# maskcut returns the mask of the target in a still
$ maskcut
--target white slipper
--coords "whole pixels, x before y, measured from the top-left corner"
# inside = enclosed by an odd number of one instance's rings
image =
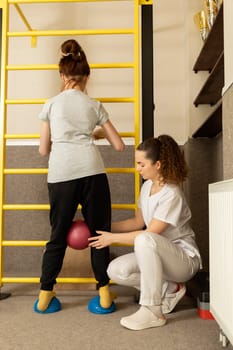
[[[163,314],[167,314],[171,312],[186,293],[186,289],[185,285],[181,284],[179,284],[179,290],[175,293],[170,294],[166,294],[162,301],[162,312]]]
[[[139,310],[130,316],[124,317],[120,320],[120,324],[125,327],[131,330],[141,330],[154,327],[159,327],[165,325],[166,321],[166,319],[164,318],[160,318],[153,314],[151,310],[145,306],[141,306]]]

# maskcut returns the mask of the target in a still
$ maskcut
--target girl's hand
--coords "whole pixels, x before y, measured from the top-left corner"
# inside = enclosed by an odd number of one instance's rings
[[[101,127],[97,127],[99,128],[96,128],[93,132],[92,136],[94,140],[98,140],[106,138],[106,135],[104,131]]]
[[[90,240],[89,247],[93,247],[97,249],[100,249],[109,246],[113,243],[113,235],[111,232],[101,231],[95,231],[100,235],[98,236],[88,238],[89,242]]]

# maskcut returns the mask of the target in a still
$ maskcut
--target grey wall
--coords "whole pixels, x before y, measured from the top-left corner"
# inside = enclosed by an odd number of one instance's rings
[[[208,192],[208,184],[218,181],[223,180],[222,137],[221,133],[218,137],[211,139],[205,138],[189,139],[183,148],[189,167],[189,177],[184,186],[185,193],[192,212],[192,226],[196,234],[198,244],[202,255],[204,268],[208,270],[209,262]],[[49,211],[14,211],[10,210],[5,212],[5,240],[47,240],[50,234]],[[5,203],[12,204],[18,203],[25,204],[48,204],[46,175],[6,175],[6,198]],[[5,247],[5,276],[31,276],[35,277],[40,275],[41,260],[43,248],[27,247]],[[38,146],[7,146],[6,168],[47,168],[47,159],[41,157],[38,153]],[[111,191],[112,203],[134,203],[134,174],[108,174]],[[115,152],[108,146],[100,146],[101,151],[106,167],[134,167],[134,146],[128,146],[124,154]],[[79,251],[75,257],[69,252],[69,265],[64,267],[64,275],[77,276],[78,267],[84,256]],[[112,210],[113,221],[124,219],[133,215],[133,211],[123,210]],[[133,250],[128,247],[111,247],[112,257]],[[81,270],[86,276],[90,275],[90,266],[87,266],[87,270]],[[89,258],[89,250],[85,253],[86,265]],[[75,268],[71,259],[76,258]]]
[[[25,211],[17,210],[9,210],[5,212],[5,240],[48,240],[50,235],[49,214],[48,210],[29,210]],[[5,204],[48,204],[48,200],[46,175],[6,175],[6,193]],[[4,260],[5,264],[5,276],[36,277],[40,276],[41,260],[43,249],[42,247],[8,247],[4,248],[5,256]],[[39,155],[37,146],[8,146],[6,154],[6,168],[47,168],[47,158],[44,158]],[[134,203],[134,174],[108,174],[112,199],[112,203]],[[134,146],[128,146],[123,154],[113,151],[110,146],[100,146],[100,150],[104,159],[106,167],[134,167]],[[77,267],[84,258],[87,264],[87,254],[89,260],[89,250],[86,250],[85,257],[83,256],[83,252],[76,252],[76,256],[73,256],[73,252],[68,252],[69,256],[65,258],[69,261],[70,268],[64,267],[65,275],[77,276],[77,269],[73,269],[72,259],[75,258]],[[134,212],[127,210],[113,210],[112,215],[114,221],[123,219],[131,216]],[[131,249],[126,247],[111,247],[112,257]],[[91,268],[87,265],[87,269],[80,268],[84,275],[81,277],[89,277]],[[77,217],[82,215],[77,211]],[[71,254],[73,258],[70,258]]]
[[[196,235],[198,245],[200,249],[203,261],[203,266],[207,271],[209,268],[209,235],[208,202],[208,184],[223,180],[222,140],[222,134],[220,134],[216,137],[211,139],[205,138],[189,139],[187,143],[185,144],[184,149],[185,156],[189,166],[189,177],[185,185],[185,191],[192,213],[192,226]]]

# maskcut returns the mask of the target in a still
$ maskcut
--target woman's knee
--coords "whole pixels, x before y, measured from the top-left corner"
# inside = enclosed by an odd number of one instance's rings
[[[115,272],[116,268],[115,270],[115,265],[114,261],[115,260],[111,261],[109,265],[108,264],[107,273],[109,277],[110,278],[114,280]]]
[[[128,275],[126,270],[124,266],[119,262],[117,258],[110,262],[110,263],[107,270],[107,273],[110,278],[111,279],[115,281],[120,280],[118,279],[122,280],[127,279]]]
[[[137,272],[137,269],[135,265],[135,261],[134,254],[125,254],[127,255],[120,256],[111,261],[108,267],[107,271],[109,278],[117,283],[127,285],[131,282],[128,281],[131,280],[135,272]]]

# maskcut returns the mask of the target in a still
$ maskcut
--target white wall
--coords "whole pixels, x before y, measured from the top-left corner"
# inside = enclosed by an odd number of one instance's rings
[[[21,8],[32,28],[38,30],[51,30],[121,28],[133,28],[133,3],[125,1],[123,5],[119,2],[104,3],[85,3],[19,5]],[[60,89],[60,79],[57,71],[9,71],[8,99],[27,99],[48,98],[58,93]],[[133,62],[133,35],[121,35],[89,36],[83,35],[76,38],[82,46],[90,63]],[[60,58],[59,49],[62,42],[70,37],[46,37],[37,38],[37,46],[32,49],[30,37],[9,38],[9,64],[57,64]],[[90,96],[95,97],[133,97],[133,69],[96,69],[92,71],[87,89]],[[37,116],[43,105],[8,105],[8,133],[39,133],[39,122]],[[134,131],[134,108],[133,104],[120,103],[118,104],[105,104],[113,121],[120,131]],[[10,31],[28,31],[15,9],[11,4]]]
[[[192,18],[196,12],[203,8],[203,0],[156,0],[153,5],[154,23],[154,67],[155,135],[166,133],[172,135],[179,143],[184,143],[207,117],[211,108],[207,106],[194,107],[193,102],[206,77],[207,73],[200,72],[196,75],[192,70],[193,66],[203,43]],[[25,4],[20,6],[33,29],[43,30],[64,29],[88,29],[122,27],[128,28],[133,26],[133,3],[125,1],[123,6],[121,2],[116,2],[65,4]],[[59,77],[56,71],[30,71],[24,72],[11,71],[9,75],[9,98],[47,98],[57,93],[60,87]],[[30,36],[25,38],[10,38],[10,45],[9,64],[53,64],[59,61],[59,45],[69,37],[38,37],[36,48],[32,48]],[[132,36],[79,36],[78,40],[86,51],[89,63],[108,62],[133,61],[133,43]],[[133,96],[133,73],[129,68],[122,70],[93,70],[91,76],[88,88],[88,94],[94,97],[127,96]],[[8,105],[8,133],[39,133],[39,122],[37,117],[42,105]],[[133,131],[134,115],[133,104],[107,104],[106,107],[109,111],[112,119],[120,131]],[[11,4],[10,31],[26,31],[25,26],[15,9]]]
[[[187,136],[187,117],[185,113],[186,103],[186,74],[187,72],[185,58],[185,18],[186,8],[184,1],[177,1],[161,0],[155,1],[154,8],[154,63],[155,99],[155,106],[156,106],[154,119],[155,121],[155,136],[164,133],[169,134],[176,138],[178,141],[183,142]]]

